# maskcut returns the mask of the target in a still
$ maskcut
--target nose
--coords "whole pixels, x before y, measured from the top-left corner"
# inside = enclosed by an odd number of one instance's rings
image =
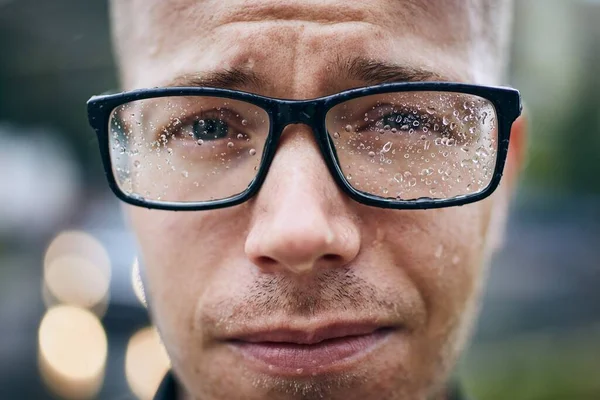
[[[248,258],[263,271],[271,272],[280,271],[298,275],[307,274],[321,268],[330,268],[349,264],[358,254],[360,247],[360,230],[348,207],[349,200],[339,190],[328,171],[308,127],[295,125],[287,127],[282,136],[281,142],[266,179],[259,193],[253,201],[253,215],[245,246],[245,251]]]

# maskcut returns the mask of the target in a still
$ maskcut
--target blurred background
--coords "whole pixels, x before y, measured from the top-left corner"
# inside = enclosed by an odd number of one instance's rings
[[[91,96],[117,87],[108,29],[106,1],[57,0],[0,0],[0,170],[3,176],[0,187],[0,399],[150,399],[170,363],[148,319],[136,269],[134,240],[125,227],[117,199],[110,193],[101,168],[95,136],[87,124],[85,102]],[[495,257],[475,340],[460,366],[460,375],[469,393],[480,400],[599,400],[600,390],[600,0],[518,0],[509,84],[521,90],[531,117],[531,140],[529,161],[513,207],[506,238],[506,249]]]

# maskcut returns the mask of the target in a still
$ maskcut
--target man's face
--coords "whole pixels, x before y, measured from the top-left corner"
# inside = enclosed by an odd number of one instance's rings
[[[501,188],[487,200],[461,207],[422,211],[377,209],[356,203],[341,193],[330,175],[309,127],[293,124],[285,129],[276,155],[260,192],[246,204],[216,211],[188,212],[151,211],[130,206],[128,213],[140,245],[152,315],[170,355],[174,371],[190,398],[207,399],[423,399],[439,394],[474,319],[482,276],[506,208],[507,189]],[[268,0],[143,1],[128,4],[131,13],[117,24],[117,39],[129,41],[122,56],[125,89],[184,84],[188,78],[234,69],[245,70],[261,77],[262,84],[234,83],[235,88],[274,97],[305,100],[372,83],[350,78],[338,69],[340,62],[360,55],[363,59],[425,71],[446,80],[488,84],[497,78],[486,73],[473,31],[478,23],[476,13],[461,1],[435,2],[387,0],[352,2],[337,0],[282,1]],[[113,12],[119,20],[119,6]]]

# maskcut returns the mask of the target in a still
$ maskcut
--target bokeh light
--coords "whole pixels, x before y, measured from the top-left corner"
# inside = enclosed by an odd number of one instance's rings
[[[158,333],[154,327],[148,327],[140,330],[133,335],[129,341],[126,352],[125,361],[125,371],[127,381],[133,393],[141,400],[151,400],[165,375],[170,368],[170,360],[162,344]]]
[[[107,337],[103,327],[96,315],[87,310],[71,305],[59,305],[48,310],[42,320],[39,328],[38,339],[39,350],[38,355],[40,371],[43,379],[51,391],[65,399],[74,400],[95,398],[103,383],[107,354]]]
[[[84,232],[76,231],[67,231],[56,236],[47,249],[44,260],[43,296],[48,307],[58,304],[69,304],[90,309],[99,315],[103,315],[108,303],[111,268],[110,259],[103,245],[92,236]]]

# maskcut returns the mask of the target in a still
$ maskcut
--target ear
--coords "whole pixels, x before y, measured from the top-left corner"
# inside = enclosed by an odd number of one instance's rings
[[[520,173],[525,165],[527,150],[528,119],[528,115],[524,107],[522,114],[513,122],[511,130],[508,154],[504,171],[504,178],[510,189],[514,188]]]

